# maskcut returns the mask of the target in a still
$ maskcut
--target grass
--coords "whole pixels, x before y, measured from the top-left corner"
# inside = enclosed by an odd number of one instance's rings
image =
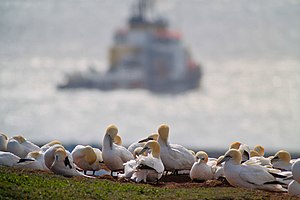
[[[79,177],[75,178],[68,178],[50,173],[45,172],[21,169],[17,169],[6,167],[0,167],[0,199],[82,199],[86,200],[91,199],[225,199],[297,199],[290,197],[286,194],[268,192],[256,190],[251,190],[229,187],[202,187],[188,186],[189,184],[184,184],[186,187],[181,187],[177,184],[169,185],[170,183],[157,186],[148,184],[139,184],[127,182],[119,182],[114,180],[100,179],[101,178],[92,179]]]

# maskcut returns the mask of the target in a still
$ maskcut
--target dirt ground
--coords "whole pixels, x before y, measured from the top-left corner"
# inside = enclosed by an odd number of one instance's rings
[[[199,182],[191,181],[189,175],[166,175],[168,176],[164,176],[160,179],[158,184],[154,183],[146,183],[148,184],[154,186],[152,187],[168,188],[172,189],[181,188],[189,188],[210,187],[233,187],[227,182],[228,181],[224,178],[217,180],[210,180],[203,182]],[[268,194],[269,198],[274,200],[281,199],[290,199],[290,196],[286,193],[273,192],[258,190],[253,190],[251,191],[258,195],[256,196],[260,196],[263,194]],[[105,175],[97,177],[97,179],[104,179],[122,183],[128,183],[130,182],[134,183],[134,182],[123,179],[116,179],[109,175]],[[140,184],[146,184],[144,183],[137,183]]]

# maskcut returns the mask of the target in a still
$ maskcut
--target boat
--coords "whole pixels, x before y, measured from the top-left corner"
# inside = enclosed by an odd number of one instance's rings
[[[183,45],[181,33],[177,31],[170,30],[168,20],[165,18],[154,13],[154,0],[137,0],[134,4],[128,22],[127,26],[116,31],[114,37],[114,42],[109,51],[109,69],[105,72],[100,72],[93,68],[83,72],[75,72],[66,76],[64,82],[57,86],[61,89],[80,88],[96,88],[102,90],[127,89],[146,89],[150,91],[159,93],[172,92],[181,92],[199,87],[202,73],[200,65],[195,62],[187,48]]]

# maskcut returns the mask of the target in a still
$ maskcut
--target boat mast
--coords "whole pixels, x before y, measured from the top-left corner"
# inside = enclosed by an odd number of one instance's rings
[[[154,1],[152,0],[139,0],[137,3],[136,7],[137,9],[137,16],[141,18],[141,19],[146,21],[148,20],[146,19],[151,20],[153,13],[153,9]]]
[[[142,25],[151,25],[155,21],[154,17],[154,0],[137,0],[133,5],[132,10],[132,14],[129,20],[129,23],[131,27],[136,27]]]

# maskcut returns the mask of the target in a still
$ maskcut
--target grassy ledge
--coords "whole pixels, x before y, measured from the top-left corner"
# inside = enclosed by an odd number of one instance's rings
[[[92,179],[80,177],[68,178],[51,173],[39,171],[23,169],[18,169],[6,167],[0,167],[0,199],[86,199],[84,200],[91,199],[298,199],[290,197],[286,194],[269,192],[256,190],[250,190],[219,185],[214,182],[214,184],[185,182],[187,183],[163,182],[163,179],[160,185],[140,184],[114,180],[109,176],[99,177]]]

